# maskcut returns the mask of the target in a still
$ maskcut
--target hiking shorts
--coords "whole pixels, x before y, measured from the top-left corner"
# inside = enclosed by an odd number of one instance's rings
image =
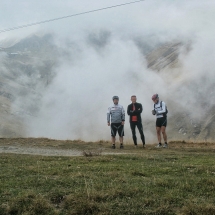
[[[123,125],[120,123],[111,123],[111,136],[114,137],[115,137],[117,132],[118,132],[119,136],[122,137],[124,136],[124,125]]]
[[[167,117],[160,117],[162,118],[157,118],[156,123],[156,127],[163,127],[161,126],[167,127]]]

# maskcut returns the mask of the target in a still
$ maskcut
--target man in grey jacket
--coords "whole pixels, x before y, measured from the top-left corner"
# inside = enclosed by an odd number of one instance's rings
[[[116,134],[118,131],[120,143],[120,149],[123,149],[123,145],[124,127],[125,117],[125,113],[124,109],[122,105],[118,104],[119,100],[119,97],[117,96],[113,96],[113,105],[112,105],[108,108],[107,115],[107,125],[110,126],[111,126],[112,146],[113,149],[115,149]]]

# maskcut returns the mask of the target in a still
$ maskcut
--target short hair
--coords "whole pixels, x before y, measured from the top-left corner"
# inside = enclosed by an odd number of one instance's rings
[[[134,97],[136,97],[136,95],[132,95],[131,98]]]

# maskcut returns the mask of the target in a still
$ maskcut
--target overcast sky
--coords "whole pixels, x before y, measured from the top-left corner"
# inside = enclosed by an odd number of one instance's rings
[[[64,35],[73,33],[75,34],[81,30],[95,29],[99,27],[114,29],[119,29],[128,34],[135,33],[150,34],[154,33],[161,34],[168,33],[169,36],[176,37],[177,34],[186,35],[190,33],[195,33],[208,27],[214,25],[215,15],[215,1],[211,0],[202,1],[198,0],[165,0],[161,1],[157,0],[146,0],[146,1],[94,13],[57,21],[23,29],[0,34],[0,39],[21,36],[37,31],[52,31],[60,33]],[[89,0],[84,0],[80,1],[76,0],[66,0],[62,1],[54,0],[40,0],[36,1],[32,0],[21,0],[17,1],[13,0],[1,0],[0,15],[1,22],[0,25],[0,29],[6,29],[12,27],[54,18],[110,6],[130,2],[127,0],[111,0],[107,1]]]

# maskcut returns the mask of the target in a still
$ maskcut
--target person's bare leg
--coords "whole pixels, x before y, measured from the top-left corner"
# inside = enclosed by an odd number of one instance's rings
[[[116,140],[115,136],[112,136],[112,149],[115,149],[115,140]]]
[[[161,143],[161,128],[160,127],[156,127],[157,135],[158,143]]]
[[[123,137],[119,137],[119,140],[122,145],[123,143]]]
[[[165,143],[163,147],[166,148],[168,148],[167,139],[166,128],[167,127],[163,126],[162,125],[161,130],[163,137]]]
[[[121,137],[119,137],[120,145],[120,149],[123,149],[124,148],[123,143],[123,136]]]
[[[162,125],[161,130],[163,137],[165,143],[167,143],[167,139],[166,128],[167,127],[163,126]]]
[[[115,143],[116,138],[112,136],[112,144],[116,144]]]

